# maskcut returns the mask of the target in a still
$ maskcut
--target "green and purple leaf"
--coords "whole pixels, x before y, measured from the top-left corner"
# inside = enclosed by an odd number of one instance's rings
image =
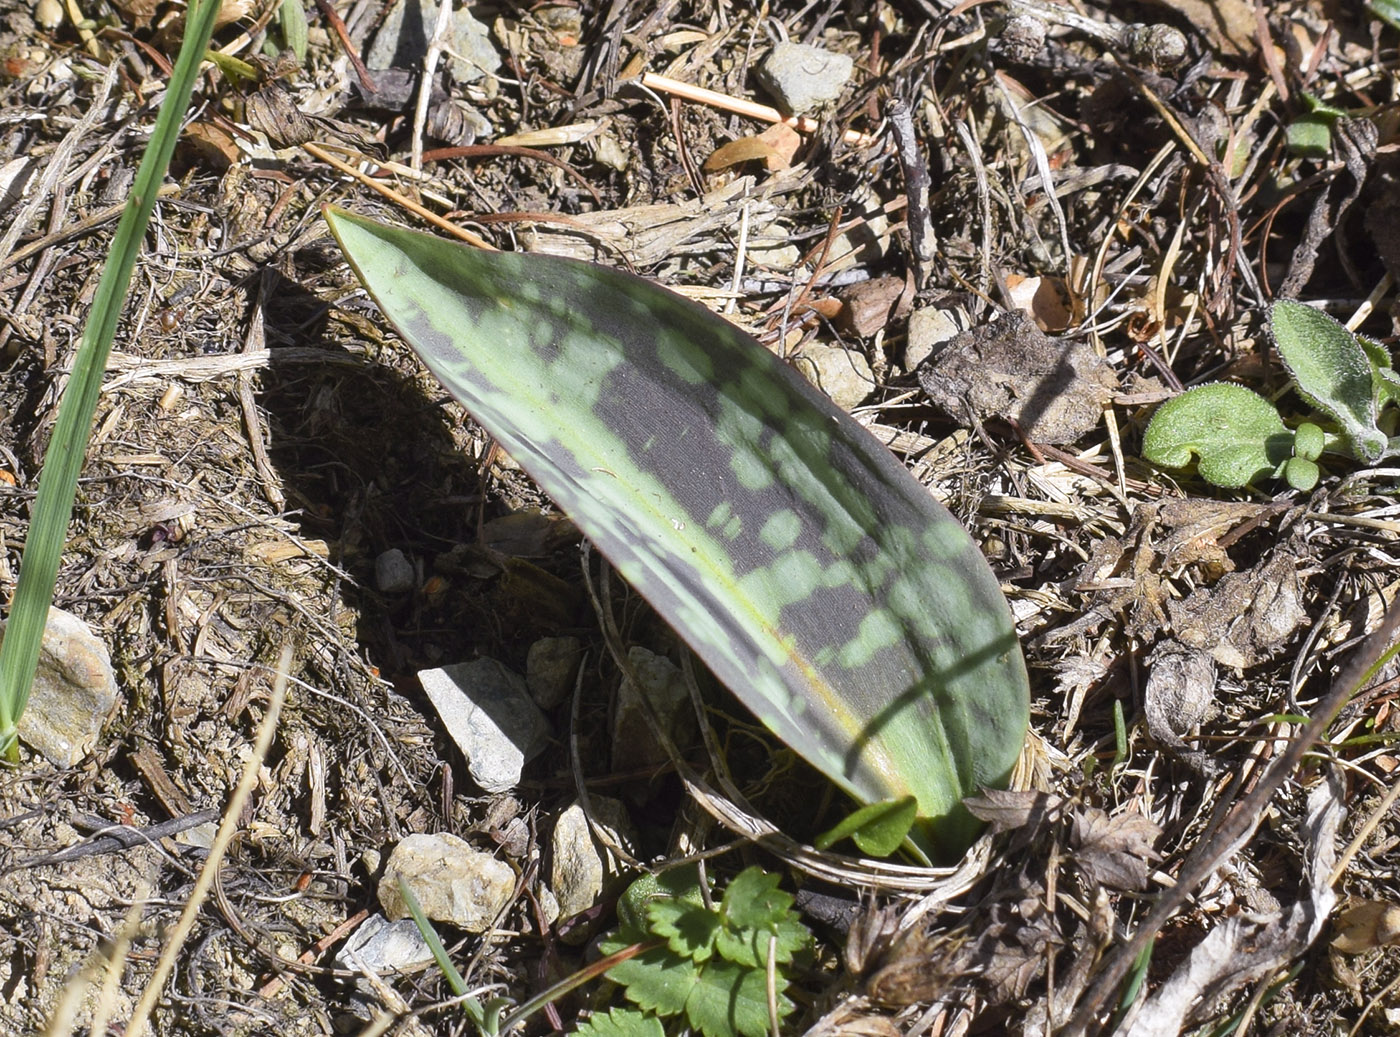
[[[1024,741],[1029,709],[1027,677],[1011,617],[997,581],[965,530],[886,449],[822,394],[746,334],[701,307],[637,277],[582,262],[539,256],[488,252],[329,209],[326,216],[353,268],[390,321],[449,390],[559,505],[710,668],[779,737],[862,804],[914,795],[921,820],[913,835],[923,852],[944,859],[962,852],[979,827],[960,801],[984,786],[1004,786]]]

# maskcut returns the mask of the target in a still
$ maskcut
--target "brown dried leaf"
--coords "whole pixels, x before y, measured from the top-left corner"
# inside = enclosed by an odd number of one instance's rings
[[[702,168],[707,173],[716,173],[747,162],[762,160],[770,170],[783,167],[770,165],[775,161],[781,161],[772,145],[757,136],[752,136],[735,139],[721,146],[707,157]]]
[[[1075,861],[1089,884],[1124,890],[1146,890],[1150,866],[1163,858],[1152,847],[1163,831],[1152,820],[1134,811],[1111,817],[1102,809],[1087,806],[1081,808],[1072,819],[1071,844],[1076,852]]]
[[[1359,954],[1384,946],[1393,946],[1400,942],[1400,906],[1393,903],[1366,900],[1353,902],[1342,911],[1335,924],[1338,931],[1331,944],[1334,949],[1344,954]]]
[[[1059,815],[1066,801],[1063,797],[1044,792],[987,789],[978,795],[964,799],[963,803],[974,816],[990,824],[997,833],[1024,827],[1033,823],[1040,824],[1055,820]]]

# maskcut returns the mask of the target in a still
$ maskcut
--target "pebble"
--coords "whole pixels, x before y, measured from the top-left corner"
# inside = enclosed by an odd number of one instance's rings
[[[592,908],[623,879],[622,863],[614,852],[597,842],[581,803],[576,802],[566,809],[556,821],[551,838],[552,857],[550,886],[557,900],[561,919],[570,918]],[[609,840],[630,854],[635,850],[636,838],[624,805],[618,800],[594,795],[588,799],[594,818]]]
[[[42,640],[39,662],[28,703],[17,725],[19,738],[60,769],[74,766],[94,749],[104,723],[117,701],[117,687],[108,649],[80,617],[51,606]]]
[[[464,755],[473,781],[485,791],[495,793],[508,791],[519,783],[524,764],[544,750],[550,734],[549,723],[530,697],[525,680],[494,659],[482,658],[473,661],[419,672],[418,677],[450,735]]]
[[[925,307],[915,311],[910,315],[906,341],[904,349],[903,367],[906,372],[911,372],[933,355],[937,348],[951,339],[964,329],[951,311],[932,307]]]
[[[853,61],[849,56],[828,51],[814,46],[783,41],[775,45],[758,69],[759,80],[778,102],[780,107],[792,114],[802,114],[837,99],[852,75]]]
[[[485,932],[510,902],[515,886],[514,872],[507,864],[473,847],[464,840],[449,833],[412,834],[399,842],[389,857],[377,892],[387,918],[398,920],[410,915],[397,884],[401,876],[417,899],[426,917],[475,933]]]
[[[369,917],[356,929],[335,957],[336,966],[343,969],[359,971],[356,959],[374,973],[380,975],[409,969],[432,959],[432,952],[415,923],[410,917],[393,922],[377,914]]]
[[[526,682],[532,698],[541,709],[548,710],[559,706],[570,696],[583,649],[582,641],[575,636],[545,637],[534,642],[528,650],[526,664]]]
[[[429,0],[399,0],[390,9],[366,55],[366,63],[371,69],[390,68],[420,68],[438,17],[438,5]],[[465,6],[455,8],[445,44],[461,58],[443,55],[451,78],[458,84],[472,83],[497,72],[502,60],[491,40],[489,28],[471,14]]]
[[[795,364],[799,371],[830,397],[843,410],[850,411],[861,403],[874,389],[873,372],[866,358],[859,351],[818,343],[810,343],[803,346]]]
[[[381,593],[390,594],[404,593],[413,589],[416,582],[415,568],[403,551],[397,548],[392,548],[381,553],[375,560],[375,583]]]

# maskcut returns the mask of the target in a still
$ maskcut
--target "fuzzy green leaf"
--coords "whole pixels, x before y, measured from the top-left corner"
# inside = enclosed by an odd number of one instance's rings
[[[1240,488],[1259,478],[1278,475],[1292,453],[1292,436],[1272,404],[1246,387],[1228,383],[1213,383],[1196,387],[1164,403],[1154,415],[1144,434],[1142,452],[1147,461],[1166,468],[1183,468],[1198,455],[1200,476],[1215,485],[1228,488]]]
[[[578,1037],[664,1037],[664,1028],[656,1016],[632,1008],[614,1008],[606,1014],[596,1013],[577,1027],[573,1033]]]
[[[1382,408],[1390,404],[1400,403],[1400,375],[1393,369],[1393,360],[1387,348],[1383,344],[1364,336],[1357,335],[1356,339],[1363,349],[1371,363],[1373,381],[1377,394],[1377,407]]]
[[[964,529],[886,449],[822,394],[747,335],[705,309],[638,278],[590,264],[550,257],[482,252],[329,209],[326,217],[355,270],[388,317],[444,384],[545,490],[707,664],[779,737],[861,803],[914,795],[922,821],[914,836],[924,852],[946,859],[960,854],[980,827],[960,801],[982,786],[1004,786],[1022,746],[1029,716],[1028,682],[1011,617],[996,579]]]
[[[1303,422],[1295,429],[1294,452],[1296,457],[1315,462],[1321,456],[1326,444],[1325,432],[1318,426],[1309,422]]]
[[[1387,438],[1377,427],[1376,387],[1373,377],[1373,362],[1351,331],[1329,316],[1311,307],[1291,301],[1277,301],[1270,309],[1270,323],[1280,357],[1294,379],[1301,394],[1320,410],[1336,421],[1358,459],[1372,463],[1380,457],[1387,447]]]

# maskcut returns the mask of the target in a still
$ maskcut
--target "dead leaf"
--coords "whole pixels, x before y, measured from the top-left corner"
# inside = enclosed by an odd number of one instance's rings
[[[886,276],[862,281],[841,290],[839,296],[844,305],[837,319],[837,326],[842,330],[861,338],[869,338],[888,325],[894,317],[906,286],[904,278]]]
[[[1240,670],[1264,663],[1278,654],[1307,619],[1298,573],[1299,558],[1282,548],[1247,572],[1227,574],[1211,587],[1199,587],[1183,601],[1170,601],[1167,607],[1175,637],[1185,645],[1208,650],[1217,663]]]
[[[1400,945],[1400,905],[1387,902],[1363,900],[1351,902],[1341,913],[1336,922],[1337,933],[1330,945],[1340,953],[1355,955],[1386,946]]]
[[[978,795],[964,799],[964,804],[975,817],[990,824],[997,833],[1025,827],[1034,821],[1037,825],[1044,821],[1053,821],[1057,819],[1066,801],[1063,797],[1044,792],[986,789]]]
[[[1060,278],[1039,276],[1031,277],[1012,274],[1005,278],[1011,303],[1017,308],[1031,315],[1043,332],[1058,333],[1064,331],[1073,323],[1073,317],[1066,303],[1063,282]]]
[[[1237,57],[1251,54],[1258,48],[1255,37],[1256,21],[1252,5],[1244,0],[1173,0],[1168,4],[1162,4],[1184,16],[1223,55]]]
[[[1146,890],[1151,866],[1163,858],[1152,847],[1162,833],[1161,828],[1144,815],[1131,811],[1112,817],[1100,808],[1084,806],[1072,818],[1071,845],[1075,850],[1075,862],[1090,885],[1123,890]]]
[[[768,171],[773,172],[789,168],[801,140],[800,135],[790,127],[780,123],[772,126],[760,134],[736,139],[723,145],[710,154],[702,166],[706,173],[716,173],[750,161],[763,161]]]
[[[1150,733],[1158,742],[1183,752],[1187,749],[1184,739],[1198,729],[1201,723],[1210,716],[1215,706],[1216,673],[1214,660],[1208,652],[1169,640],[1158,645],[1149,658],[1147,679],[1144,691],[1144,708]],[[1203,773],[1209,773],[1209,760],[1203,758],[1192,761]]]
[[[1112,368],[1083,341],[1048,338],[1025,313],[1011,310],[992,322],[957,334],[917,370],[919,382],[931,401],[954,418],[1003,418],[1016,422],[1029,439],[1050,444],[1071,444],[1102,422],[1103,409],[1120,386]]]

